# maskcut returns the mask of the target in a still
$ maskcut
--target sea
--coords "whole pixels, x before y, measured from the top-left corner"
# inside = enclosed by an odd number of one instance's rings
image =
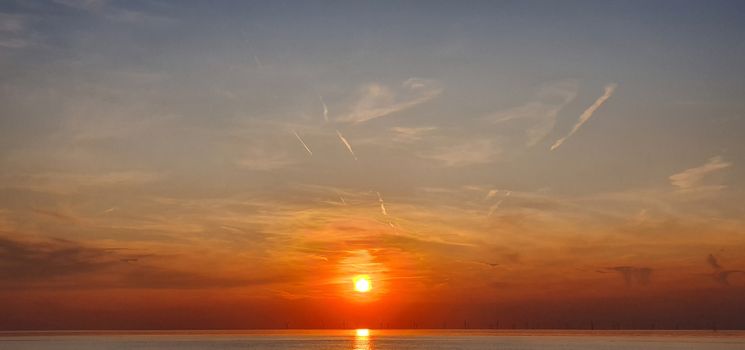
[[[696,349],[745,350],[745,331],[605,331],[467,330],[292,330],[270,331],[139,331],[91,332],[87,331],[39,332],[0,332],[0,350],[47,350],[51,349],[72,350],[185,350],[193,349],[218,350],[263,350],[267,349],[346,350],[396,349],[401,350],[438,349],[488,350],[495,349],[524,350],[543,349],[609,350]]]

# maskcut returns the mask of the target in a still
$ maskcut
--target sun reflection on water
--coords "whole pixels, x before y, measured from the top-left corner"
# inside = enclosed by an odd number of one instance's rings
[[[374,349],[372,341],[370,337],[370,329],[356,329],[355,333],[354,346],[353,350],[370,350]]]

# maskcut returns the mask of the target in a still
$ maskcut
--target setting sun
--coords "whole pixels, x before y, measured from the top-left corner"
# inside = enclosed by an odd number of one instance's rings
[[[372,286],[368,275],[359,275],[354,278],[354,287],[355,291],[363,293],[370,291]]]

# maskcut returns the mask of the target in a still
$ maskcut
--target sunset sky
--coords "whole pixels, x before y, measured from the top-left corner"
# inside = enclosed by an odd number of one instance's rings
[[[532,327],[745,327],[745,83],[745,1],[199,1],[13,0],[0,2],[0,329],[381,327]],[[367,274],[372,288],[368,293],[355,292],[354,277]]]

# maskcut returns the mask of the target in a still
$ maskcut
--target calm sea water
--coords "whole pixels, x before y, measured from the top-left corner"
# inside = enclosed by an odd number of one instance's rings
[[[193,332],[0,332],[0,349],[28,350],[33,349],[115,350],[228,349],[254,350],[277,349],[345,350],[396,349],[406,350],[423,349],[452,349],[475,350],[498,349],[522,350],[543,349],[572,349],[583,350],[620,349],[626,350],[643,349],[745,349],[745,332],[678,331],[662,332],[617,332],[607,331],[585,332],[561,331],[459,331],[425,330],[408,331],[404,330],[370,330],[368,334],[353,330],[290,331]]]

